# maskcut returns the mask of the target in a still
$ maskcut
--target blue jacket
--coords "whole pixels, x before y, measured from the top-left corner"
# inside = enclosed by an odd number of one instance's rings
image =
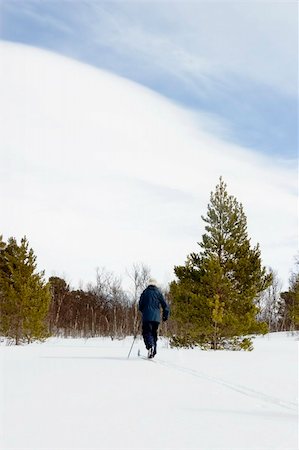
[[[160,322],[160,307],[162,307],[163,313],[163,320],[167,320],[169,315],[169,307],[166,302],[162,293],[157,287],[153,285],[149,285],[143,292],[140,297],[139,304],[139,309],[142,314],[142,318],[143,322],[150,321]]]

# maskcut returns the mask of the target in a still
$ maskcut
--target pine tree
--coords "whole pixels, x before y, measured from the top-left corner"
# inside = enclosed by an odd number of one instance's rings
[[[299,271],[293,272],[289,280],[289,290],[281,293],[281,300],[279,306],[279,312],[280,316],[281,328],[287,330],[294,331],[299,329]],[[298,267],[299,265],[298,261],[297,263]]]
[[[25,236],[19,246],[15,238],[10,238],[6,246],[0,253],[0,330],[3,335],[14,340],[17,345],[24,341],[30,342],[37,339],[42,339],[47,336],[47,325],[46,320],[50,303],[50,294],[48,285],[44,282],[43,273],[36,273],[36,258]]]
[[[215,192],[211,194],[206,217],[201,217],[206,223],[205,229],[206,233],[202,236],[201,252],[188,255],[185,266],[177,266],[174,270],[178,280],[172,283],[170,288],[173,316],[179,324],[179,333],[173,339],[173,344],[187,346],[200,345],[204,348],[211,348],[215,349],[228,347],[252,349],[251,339],[242,337],[253,333],[267,332],[266,324],[257,322],[256,317],[258,310],[255,304],[255,299],[260,292],[267,288],[271,281],[271,277],[261,265],[261,260],[259,246],[251,247],[247,232],[247,220],[242,206],[235,198],[227,193],[227,187],[221,177]]]

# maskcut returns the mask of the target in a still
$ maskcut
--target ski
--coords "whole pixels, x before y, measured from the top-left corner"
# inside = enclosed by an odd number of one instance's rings
[[[143,359],[149,361],[151,361],[156,362],[152,359],[154,358],[148,358],[150,357],[141,354],[139,349],[137,354],[138,356],[138,358]]]
[[[140,358],[147,361],[156,362],[153,358],[148,358],[147,356],[141,355],[138,357]]]

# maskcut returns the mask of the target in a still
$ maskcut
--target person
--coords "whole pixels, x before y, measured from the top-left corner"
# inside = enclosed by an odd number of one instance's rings
[[[162,309],[162,320],[165,321],[168,319],[170,310],[161,291],[157,286],[157,282],[153,279],[150,279],[148,285],[141,295],[139,302],[139,310],[142,315],[142,334],[146,348],[148,351],[148,358],[153,358],[157,352],[157,337],[161,316],[161,307]]]

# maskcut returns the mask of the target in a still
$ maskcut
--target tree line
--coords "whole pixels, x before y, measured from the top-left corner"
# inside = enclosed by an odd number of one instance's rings
[[[199,346],[206,349],[252,349],[252,335],[274,331],[299,330],[299,278],[298,263],[290,278],[288,291],[282,293],[278,274],[262,266],[259,245],[252,247],[247,231],[247,219],[242,206],[234,196],[228,194],[226,185],[221,177],[215,191],[211,193],[206,216],[201,216],[205,223],[205,232],[199,245],[199,251],[188,255],[184,265],[174,267],[175,279],[163,291],[171,308],[171,319],[161,326],[161,334],[169,337],[171,345],[188,347]],[[95,282],[89,284],[84,288],[74,289],[62,278],[53,276],[46,280],[44,272],[37,272],[36,257],[26,237],[22,238],[19,244],[13,236],[5,242],[0,235],[0,335],[17,344],[45,339],[50,336],[83,337],[110,336],[113,340],[140,333],[140,319],[138,309],[139,298],[150,277],[150,269],[143,264],[134,264],[128,273],[132,283],[132,292],[125,291],[119,278],[105,269],[97,270]]]
[[[49,277],[49,284],[52,301],[50,305],[48,317],[48,326],[50,335],[81,337],[109,336],[113,339],[120,338],[137,333],[139,325],[138,304],[139,297],[143,289],[145,288],[150,277],[150,271],[145,265],[139,264],[134,264],[128,275],[131,277],[133,284],[132,292],[128,292],[123,289],[120,279],[104,269],[97,270],[95,284],[89,283],[85,289],[72,290],[66,281],[58,277]]]

